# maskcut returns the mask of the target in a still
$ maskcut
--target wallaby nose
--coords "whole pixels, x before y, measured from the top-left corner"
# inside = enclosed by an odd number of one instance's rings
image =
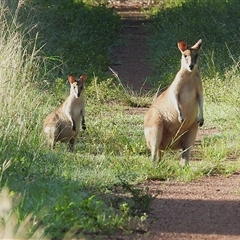
[[[189,68],[191,69],[189,70],[193,70],[194,66],[194,64],[190,64]]]

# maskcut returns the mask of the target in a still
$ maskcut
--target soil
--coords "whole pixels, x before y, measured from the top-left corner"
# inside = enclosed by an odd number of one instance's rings
[[[240,239],[240,172],[227,177],[221,176],[216,176],[206,177],[200,180],[187,183],[175,181],[148,181],[143,185],[148,188],[153,195],[160,190],[162,194],[157,194],[151,204],[151,209],[148,214],[146,231],[140,232],[135,232],[128,236],[120,236],[115,239],[121,240],[126,239],[153,240],[162,239],[166,240],[179,239],[192,239],[201,240],[216,239],[227,240]],[[117,1],[111,1],[110,4],[122,16],[123,26],[122,34],[126,40],[124,44],[115,48],[112,59],[113,63],[111,67],[118,75],[124,84],[135,90],[139,90],[143,88],[149,89],[150,87],[145,80],[153,74],[148,62],[148,48],[146,44],[146,40],[149,36],[145,26],[149,23],[140,12],[141,7],[148,7],[151,1],[129,1],[119,0]],[[213,134],[217,129],[200,129],[198,135],[196,143],[199,143],[204,136]]]
[[[146,27],[149,21],[145,16],[140,10],[140,6],[148,6],[142,1],[126,1],[122,0],[120,1],[112,2],[112,6],[122,17],[123,28],[122,31],[123,44],[122,44],[113,48],[112,63],[111,68],[118,76],[121,80],[124,85],[134,90],[146,89],[150,89],[150,84],[147,83],[147,81],[153,74],[152,70],[149,64],[149,51],[147,43],[146,43],[148,35],[149,34]]]

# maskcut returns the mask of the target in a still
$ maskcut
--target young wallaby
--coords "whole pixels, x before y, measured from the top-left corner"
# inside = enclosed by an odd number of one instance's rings
[[[203,113],[203,93],[201,80],[198,65],[198,55],[202,42],[201,38],[194,46],[190,47],[183,41],[178,41],[178,47],[182,55],[181,62],[181,67],[171,85],[156,99],[154,101],[152,105],[149,109],[144,119],[144,132],[147,144],[151,152],[152,161],[161,158],[163,151],[169,148],[174,149],[182,149],[182,155],[180,163],[183,167],[189,162],[190,148],[194,144],[197,132],[198,126],[202,126],[204,122]]]
[[[80,121],[84,131],[86,129],[85,118],[85,104],[83,95],[84,85],[87,77],[84,73],[77,81],[73,75],[68,75],[68,80],[70,83],[70,94],[64,102],[56,109],[50,114],[46,118],[43,125],[43,133],[46,135],[49,147],[53,149],[56,142],[60,141],[61,142],[68,143],[68,149],[73,152],[74,148],[74,143],[79,131],[80,125]]]

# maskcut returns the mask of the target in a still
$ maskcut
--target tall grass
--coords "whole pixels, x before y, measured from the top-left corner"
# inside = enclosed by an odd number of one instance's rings
[[[0,60],[1,64],[0,69],[0,94],[1,98],[0,113],[0,150],[1,154],[0,159],[0,165],[1,177],[0,182],[1,188],[5,185],[7,181],[5,177],[6,172],[8,177],[13,176],[21,176],[21,171],[24,171],[26,166],[21,165],[21,161],[28,156],[30,163],[33,159],[31,154],[37,150],[35,147],[39,144],[39,139],[33,132],[39,132],[39,125],[41,120],[38,109],[41,104],[42,98],[37,81],[42,80],[39,69],[43,59],[39,58],[39,50],[34,47],[37,40],[37,36],[27,44],[24,40],[24,33],[17,21],[18,8],[14,11],[4,2],[0,2],[0,28]],[[17,212],[13,213],[12,210],[14,208],[10,196],[7,196],[7,190],[1,191],[1,220],[1,236],[3,239],[16,238],[28,238],[27,225],[34,227],[30,219],[30,215],[20,224]],[[31,236],[35,238],[40,238],[42,231]],[[22,167],[22,170],[15,175],[15,170]],[[13,7],[20,7],[15,5]]]
[[[32,215],[30,214],[27,216],[21,224],[19,224],[18,219],[17,212],[13,211],[17,201],[17,196],[13,197],[7,188],[3,188],[0,193],[0,204],[1,202],[0,211],[0,215],[1,219],[0,226],[1,230],[0,234],[0,238],[4,240],[5,239],[43,239],[44,237],[44,232],[43,228],[38,226],[33,227],[36,223],[33,219]]]
[[[41,59],[38,56],[38,50],[36,49],[34,44],[28,45],[23,44],[23,38],[20,26],[15,21],[15,16],[11,14],[7,6],[1,5],[1,28],[0,36],[1,40],[0,49],[0,60],[1,64],[0,73],[1,96],[0,117],[0,125],[1,131],[0,135],[1,143],[1,158],[11,158],[17,151],[15,150],[20,150],[29,139],[31,143],[33,141],[31,133],[33,129],[37,128],[39,123],[38,108],[41,103],[41,96],[36,82],[41,79],[39,69]],[[33,42],[37,41],[37,35]]]

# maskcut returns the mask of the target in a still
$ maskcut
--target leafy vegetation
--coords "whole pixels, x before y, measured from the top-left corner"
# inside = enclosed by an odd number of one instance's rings
[[[213,133],[204,137],[193,150],[194,158],[188,167],[183,169],[178,166],[179,152],[168,151],[161,162],[155,164],[151,163],[143,135],[143,119],[146,109],[141,108],[137,109],[132,106],[145,107],[152,102],[152,93],[135,93],[123,86],[119,80],[104,76],[104,70],[108,64],[110,47],[119,41],[119,17],[103,5],[89,5],[80,1],[40,1],[26,1],[8,1],[8,4],[0,3],[0,43],[0,91],[1,95],[0,116],[0,188],[7,186],[10,190],[9,194],[4,187],[0,201],[15,203],[0,209],[1,224],[5,226],[13,219],[11,227],[15,230],[24,226],[28,231],[16,236],[20,238],[40,238],[48,236],[54,239],[69,239],[72,235],[81,236],[110,235],[120,231],[126,234],[137,229],[145,231],[144,223],[152,197],[151,192],[135,185],[149,179],[173,179],[186,181],[215,174],[230,174],[240,169],[239,163],[239,100],[239,50],[236,46],[239,41],[239,19],[235,17],[240,4],[236,1],[221,1],[214,4],[208,1],[208,6],[204,0],[179,2],[166,1],[166,5],[154,16],[151,29],[153,35],[149,44],[154,51],[152,59],[157,75],[161,76],[158,83],[165,84],[171,81],[179,66],[180,55],[174,42],[183,37],[188,43],[194,43],[199,37],[203,38],[203,51],[201,57],[201,68],[205,93],[205,129],[212,129]],[[86,118],[87,130],[81,133],[74,153],[67,152],[64,145],[58,144],[55,150],[51,151],[46,148],[45,140],[41,135],[42,124],[45,116],[64,100],[70,88],[66,84],[66,75],[70,72],[81,75],[84,70],[89,75],[85,93],[87,105]],[[209,17],[207,22],[202,17],[205,13]],[[220,17],[218,11],[219,7],[224,13]]]

